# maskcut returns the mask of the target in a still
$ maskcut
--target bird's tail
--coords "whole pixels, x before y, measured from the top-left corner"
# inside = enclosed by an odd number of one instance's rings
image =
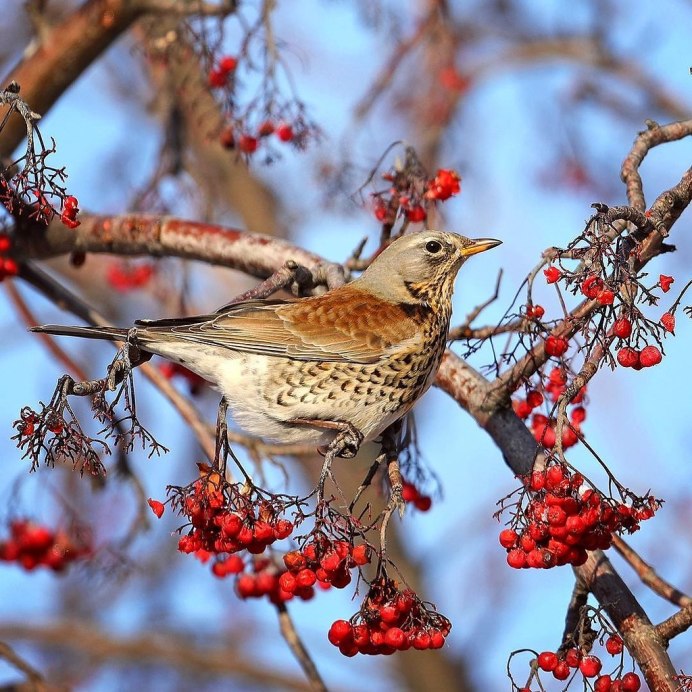
[[[126,341],[129,330],[123,328],[91,326],[74,326],[52,325],[30,327],[30,331],[44,333],[61,336],[73,336],[92,339],[113,340],[119,340]]]

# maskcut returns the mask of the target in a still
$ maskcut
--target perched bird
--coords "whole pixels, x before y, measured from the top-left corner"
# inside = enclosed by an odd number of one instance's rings
[[[379,255],[358,279],[323,295],[296,300],[252,300],[224,307],[214,314],[172,319],[136,321],[134,328],[43,326],[33,328],[35,332],[123,341],[181,364],[201,376],[222,392],[238,425],[250,434],[279,442],[329,445],[341,431],[349,430],[361,440],[372,440],[405,414],[432,384],[444,351],[451,313],[451,298],[457,271],[468,257],[501,244],[497,239],[471,239],[453,233],[430,230],[398,238]]]

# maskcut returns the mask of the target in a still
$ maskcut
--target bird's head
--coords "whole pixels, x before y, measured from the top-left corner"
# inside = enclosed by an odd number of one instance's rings
[[[435,299],[451,295],[456,275],[460,267],[469,257],[499,245],[502,241],[491,239],[471,239],[454,233],[434,230],[427,230],[398,238],[380,254],[358,280],[360,286],[388,300],[405,303],[418,302],[429,303]]]

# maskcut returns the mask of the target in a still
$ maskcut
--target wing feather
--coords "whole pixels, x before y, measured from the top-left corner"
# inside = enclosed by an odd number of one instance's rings
[[[415,310],[373,296],[352,286],[348,285],[324,295],[293,301],[250,301],[224,307],[219,313],[194,317],[137,322],[137,336],[145,347],[148,339],[182,340],[223,347],[237,351],[302,360],[361,363],[373,363],[384,357],[392,346],[415,338],[419,324],[415,318]]]

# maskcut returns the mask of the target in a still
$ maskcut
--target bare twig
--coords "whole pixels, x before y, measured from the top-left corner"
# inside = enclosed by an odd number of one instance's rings
[[[311,689],[317,692],[323,691],[326,692],[327,689],[314,662],[299,636],[297,632],[284,602],[276,603],[276,605],[281,633],[306,676]]]
[[[612,544],[613,548],[627,561],[639,577],[643,583],[650,587],[655,593],[681,608],[692,606],[692,598],[673,586],[657,574],[653,567],[648,563],[630,546],[620,536],[614,536]]]

